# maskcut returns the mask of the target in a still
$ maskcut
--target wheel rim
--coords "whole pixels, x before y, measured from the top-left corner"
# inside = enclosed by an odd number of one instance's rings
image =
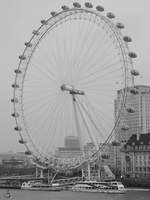
[[[132,78],[130,72],[132,68],[132,62],[128,55],[129,51],[127,46],[123,41],[123,37],[120,32],[110,20],[94,11],[83,9],[73,9],[61,12],[54,17],[47,20],[38,30],[33,32],[33,36],[23,52],[24,57],[21,57],[18,69],[21,73],[16,74],[15,84],[19,84],[19,88],[14,88],[14,99],[17,99],[19,103],[14,102],[14,107],[15,113],[19,113],[19,117],[15,117],[17,126],[22,128],[19,132],[21,139],[26,140],[25,147],[37,158],[41,157],[42,163],[45,158],[55,157],[56,151],[59,147],[64,147],[65,136],[76,136],[79,138],[82,150],[87,143],[91,142],[98,146],[99,144],[104,142],[107,136],[114,130],[115,124],[113,120],[114,116],[113,112],[114,106],[114,100],[116,96],[116,91],[122,88],[128,88],[132,82]],[[115,117],[116,123],[120,119],[120,112],[125,103],[126,89],[122,91],[119,108]],[[75,94],[75,101],[73,101],[73,95],[70,90],[84,91],[84,95]],[[84,155],[80,155],[79,158],[74,161],[74,165],[80,162]],[[71,88],[62,92],[61,87],[63,84]]]

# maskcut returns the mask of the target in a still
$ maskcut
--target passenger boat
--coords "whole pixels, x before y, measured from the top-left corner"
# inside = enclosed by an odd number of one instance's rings
[[[29,181],[27,182],[23,182],[21,186],[21,189],[26,190],[30,190],[45,191],[59,191],[63,190],[63,187],[61,187],[58,185],[43,184],[43,183],[35,181]]]
[[[121,182],[113,181],[109,182],[105,182],[89,181],[84,181],[80,182],[74,185],[71,189],[71,191],[78,192],[94,192],[101,193],[122,194],[126,193],[126,190]]]

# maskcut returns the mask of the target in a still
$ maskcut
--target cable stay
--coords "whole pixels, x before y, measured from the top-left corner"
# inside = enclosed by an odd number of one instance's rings
[[[86,121],[81,110],[80,105],[76,100],[76,103],[78,107],[81,117],[86,128],[86,129],[91,141],[92,141],[92,143],[97,145],[98,148],[98,145],[94,140],[91,134],[90,130]]]
[[[73,102],[72,100],[73,104],[74,115],[76,126],[77,132],[79,139],[80,145],[80,147],[83,151],[83,148],[82,143],[83,145],[82,141],[81,130],[78,117],[77,114],[76,103],[76,99],[74,94],[72,94],[72,98]]]
[[[97,126],[95,122],[92,118],[88,111],[86,109],[82,102],[80,102],[81,106],[85,112],[89,119],[90,120],[97,131],[99,133],[100,133],[103,138],[104,138],[103,135]]]

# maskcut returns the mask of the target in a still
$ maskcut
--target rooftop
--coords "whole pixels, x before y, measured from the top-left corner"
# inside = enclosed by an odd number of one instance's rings
[[[133,144],[136,145],[150,145],[150,133],[146,133],[148,134],[141,134],[139,137],[139,139],[136,134],[132,135],[124,146],[125,149],[127,145],[129,146],[133,146]]]
[[[140,90],[149,89],[150,91],[150,86],[144,85],[135,85],[134,87],[137,89],[142,89]],[[120,89],[116,92],[119,94],[123,89]],[[130,88],[129,86],[128,90]]]

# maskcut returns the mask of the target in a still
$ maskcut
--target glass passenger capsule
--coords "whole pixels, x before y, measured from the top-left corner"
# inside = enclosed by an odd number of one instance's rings
[[[28,47],[32,47],[32,44],[29,42],[25,42],[25,46]]]
[[[32,152],[30,150],[26,150],[25,153],[25,155],[32,155]]]
[[[51,14],[53,17],[57,15],[57,12],[53,11],[52,10]]]
[[[133,94],[138,94],[138,90],[135,88],[130,88],[130,93]]]
[[[18,99],[16,98],[12,98],[11,101],[13,103],[18,103]]]
[[[128,36],[124,36],[123,39],[125,42],[132,42],[132,38]]]
[[[48,24],[47,23],[47,20],[41,20],[41,24],[44,25]]]
[[[115,18],[115,15],[111,12],[110,12],[106,14],[107,17],[111,19]]]
[[[38,30],[34,30],[33,29],[32,34],[38,36],[40,34]]]
[[[138,55],[134,52],[129,52],[128,56],[129,54],[129,57],[134,58],[138,57],[136,56]]]
[[[13,114],[12,112],[12,117],[17,117],[15,118],[19,117],[19,113],[15,112]]]
[[[133,69],[132,68],[131,73],[133,76],[138,76],[140,74],[138,70]]]
[[[26,141],[22,139],[20,139],[19,142],[21,144],[26,144]]]
[[[69,7],[65,5],[64,5],[60,8],[63,8],[61,9],[65,11],[70,9],[69,8]]]
[[[12,84],[12,87],[15,88],[19,88],[19,85],[15,83],[16,84]]]
[[[16,131],[21,131],[23,129],[21,127],[17,126],[14,128]]]
[[[104,11],[104,7],[103,7],[99,5],[97,6],[96,7],[97,11],[103,12]]]
[[[27,58],[23,55],[20,55],[19,58],[21,60],[25,60]]]
[[[74,2],[73,5],[75,8],[81,8],[81,6],[78,2]]]
[[[129,127],[127,125],[123,125],[121,128],[121,130],[125,131],[129,130]]]
[[[124,29],[125,27],[123,23],[118,23],[117,22],[116,27],[120,29]]]
[[[136,110],[132,107],[128,107],[127,109],[126,107],[126,111],[129,113],[134,113],[135,111]]]
[[[17,69],[13,71],[17,74],[21,74],[23,72],[19,69]]]
[[[92,3],[88,2],[86,2],[85,5],[85,7],[89,8],[93,8],[93,7]]]

